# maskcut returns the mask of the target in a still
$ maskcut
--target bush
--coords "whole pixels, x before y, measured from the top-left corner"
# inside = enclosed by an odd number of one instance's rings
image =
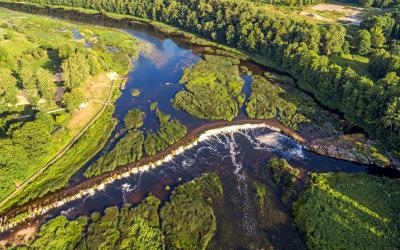
[[[132,109],[126,114],[124,118],[124,122],[126,129],[135,129],[142,127],[143,125],[144,112],[139,109]]]

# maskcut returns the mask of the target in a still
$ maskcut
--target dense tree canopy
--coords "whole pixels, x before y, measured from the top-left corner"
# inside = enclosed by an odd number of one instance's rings
[[[342,111],[350,121],[364,128],[393,149],[400,149],[400,138],[396,121],[388,122],[387,119],[396,119],[395,116],[387,116],[387,112],[391,113],[388,100],[395,98],[397,93],[383,92],[379,85],[361,75],[357,74],[354,70],[331,63],[328,55],[340,53],[342,48],[346,47],[345,30],[341,25],[320,26],[305,21],[265,12],[263,8],[258,7],[248,2],[239,2],[228,0],[187,0],[178,2],[173,0],[157,1],[135,1],[117,0],[113,2],[102,0],[83,0],[71,2],[67,2],[60,0],[46,0],[39,3],[64,4],[95,9],[153,19],[191,31],[218,42],[222,43],[270,58],[299,79],[299,85],[313,93],[323,104]],[[362,23],[362,28],[370,32],[372,46],[380,46],[383,38],[387,41],[398,36],[398,13],[394,12],[381,16],[372,16]],[[178,94],[175,100],[179,106],[187,108],[192,113],[201,114],[199,107],[203,105],[194,94],[188,91]],[[193,85],[193,92],[203,93],[205,88],[212,93],[227,97],[226,93],[214,84],[207,85],[203,82],[212,82],[212,78],[200,78],[201,82]],[[235,109],[231,102],[223,102],[233,112]],[[230,112],[224,117],[231,118],[234,113]],[[195,105],[184,105],[192,100]],[[386,63],[380,63],[380,65],[393,65]],[[382,76],[391,71],[385,71]],[[373,59],[369,62],[374,63]]]
[[[222,198],[222,187],[218,176],[214,174],[205,174],[188,183],[180,185],[173,192],[169,202],[163,205],[158,198],[151,195],[147,196],[140,204],[134,207],[126,203],[121,209],[117,207],[108,207],[103,214],[94,211],[89,218],[84,216],[74,220],[70,221],[63,216],[59,216],[47,222],[41,226],[40,231],[37,236],[26,245],[28,249],[122,249],[154,250],[173,249],[205,249],[216,230],[216,218],[214,214],[212,204]]]
[[[399,181],[362,174],[346,174],[342,173],[336,174],[315,174],[308,188],[294,205],[294,214],[296,223],[300,230],[305,233],[308,249],[381,249],[400,248],[399,236],[399,223],[398,212],[400,208],[400,196],[399,191],[400,185]]]
[[[17,102],[17,96],[16,98],[17,91],[16,80],[12,73],[10,69],[0,67],[0,113],[12,109],[12,108]]]
[[[299,111],[295,104],[287,101],[279,95],[284,91],[277,86],[274,85],[268,81],[264,77],[258,76],[253,76],[252,89],[252,93],[246,106],[246,112],[250,118],[261,119],[266,119],[273,118],[277,117],[282,123],[294,129],[298,129],[298,125],[306,121],[306,119]]]
[[[124,118],[124,122],[126,129],[133,129],[142,127],[143,125],[144,112],[138,109],[132,109],[126,114]]]
[[[175,107],[180,108],[197,117],[207,119],[214,119],[233,120],[238,114],[239,109],[242,105],[244,101],[242,90],[244,82],[240,77],[238,65],[238,61],[226,57],[212,56],[205,56],[205,59],[200,61],[192,67],[186,69],[180,81],[185,84],[186,90],[180,91],[176,96],[173,102]]]
[[[144,136],[142,132],[134,130],[135,131],[130,131],[119,140],[111,151],[104,154],[94,163],[89,167],[85,173],[85,177],[95,176],[99,175],[103,173],[111,171],[117,168],[117,167],[126,165],[126,164],[134,162],[142,158],[142,149],[144,141]]]

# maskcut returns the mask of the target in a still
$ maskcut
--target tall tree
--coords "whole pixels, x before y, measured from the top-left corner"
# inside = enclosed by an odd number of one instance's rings
[[[90,73],[90,66],[87,61],[86,57],[81,53],[77,53],[70,56],[66,59],[63,62],[61,66],[62,69],[64,74],[65,85],[68,89],[72,90],[73,89],[81,86],[87,79]]]
[[[329,55],[342,52],[342,47],[345,41],[345,39],[346,29],[341,25],[331,25],[327,28],[323,41],[323,50],[324,54]]]
[[[386,41],[386,39],[384,33],[383,34],[382,28],[378,27],[373,27],[370,32],[371,34],[371,43],[374,48],[379,48],[383,47]]]
[[[16,80],[12,73],[10,69],[0,67],[0,113],[1,113],[8,110],[17,103],[17,96],[16,98],[17,93]]]
[[[370,33],[366,30],[359,30],[357,33],[356,37],[356,41],[357,53],[361,55],[365,55],[369,53],[371,49],[371,37]]]
[[[63,103],[70,112],[72,112],[77,108],[78,108],[80,104],[82,104],[85,100],[83,93],[78,89],[74,89],[69,92],[63,95]]]
[[[28,100],[33,106],[37,105],[40,98],[38,93],[38,89],[37,85],[36,78],[33,71],[29,66],[24,63],[21,68],[19,74],[20,79],[25,93]]]
[[[49,105],[53,105],[54,103],[54,98],[56,87],[54,80],[53,74],[49,71],[42,68],[39,68],[37,72],[36,79],[37,77],[37,85],[40,91],[41,96],[44,98]]]

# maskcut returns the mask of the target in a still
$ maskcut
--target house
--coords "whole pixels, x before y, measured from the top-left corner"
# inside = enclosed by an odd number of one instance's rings
[[[57,72],[54,76],[54,80],[57,84],[58,83],[64,82],[64,73],[60,72],[58,74]]]
[[[62,87],[57,87],[56,93],[54,101],[57,103],[60,103],[62,101],[64,93],[65,93],[66,89],[67,88],[60,86]]]

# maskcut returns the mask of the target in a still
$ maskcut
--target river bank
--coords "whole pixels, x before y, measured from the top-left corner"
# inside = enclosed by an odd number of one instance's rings
[[[146,157],[139,161],[117,169],[113,171],[94,178],[86,179],[82,183],[67,188],[55,193],[50,194],[19,207],[13,207],[4,213],[0,219],[0,231],[5,232],[11,229],[17,232],[19,227],[25,227],[22,225],[30,225],[44,219],[47,212],[51,210],[64,205],[67,203],[89,196],[94,195],[97,191],[102,190],[108,185],[117,180],[125,178],[129,176],[154,169],[163,164],[170,161],[176,156],[191,148],[210,137],[222,133],[239,131],[243,129],[268,128],[273,131],[287,135],[306,148],[310,145],[306,138],[283,125],[274,119],[262,120],[239,119],[232,122],[220,121],[212,122],[196,128],[190,132],[178,143],[169,147],[164,151],[152,157]]]
[[[170,38],[177,41],[183,47],[194,51],[200,54],[211,54],[230,55],[239,59],[256,74],[260,69],[294,79],[291,75],[284,71],[277,65],[270,60],[261,60],[257,55],[249,55],[243,52],[207,40],[176,28],[157,22],[134,17],[130,16],[99,12],[98,11],[75,8],[56,6],[43,6],[34,4],[11,2],[0,1],[0,6],[14,10],[37,14],[46,15],[69,20],[76,21],[117,28],[131,28],[148,32],[161,39]],[[338,159],[356,162],[363,164],[372,164],[384,167],[394,167],[399,169],[400,167],[396,158],[386,153],[381,151],[375,157],[376,143],[368,138],[363,138],[349,139],[349,137],[337,136],[321,136],[318,132],[316,136],[310,134],[309,127],[300,132],[309,140],[307,147],[311,150],[319,154]],[[315,102],[316,100],[312,95],[311,97]],[[339,120],[343,119],[341,114]]]
[[[4,225],[9,222],[13,225],[26,225],[26,223],[19,224],[15,222],[31,216],[32,222],[38,219],[39,217],[45,219],[48,211],[73,200],[93,195],[95,192],[104,189],[106,185],[119,178],[124,178],[129,175],[152,169],[171,158],[171,156],[181,153],[194,145],[205,136],[210,136],[215,132],[205,132],[210,131],[223,129],[226,127],[247,126],[253,127],[266,126],[289,136],[293,138],[302,145],[322,155],[326,155],[334,158],[350,160],[360,162],[371,163],[372,160],[359,157],[354,157],[354,153],[348,154],[349,149],[334,141],[325,139],[317,141],[318,136],[308,134],[303,132],[297,133],[282,125],[275,120],[258,121],[243,119],[239,119],[232,123],[224,122],[213,122],[196,128],[185,137],[182,141],[156,156],[143,159],[143,161],[128,165],[108,174],[98,178],[85,180],[82,184],[78,184],[67,189],[44,197],[19,208],[13,207],[5,213],[8,217],[5,221]],[[180,41],[183,45],[186,40],[186,46],[192,49],[194,45],[198,45],[200,39],[164,25],[151,23],[158,34],[165,37],[170,37]],[[223,53],[223,48],[216,45],[212,48],[221,49],[220,51],[209,51],[209,53]],[[192,50],[207,52],[205,48],[198,46]],[[127,26],[121,25],[121,28],[132,27],[130,23]],[[134,24],[139,26],[145,24],[137,24],[143,21]],[[226,53],[236,53],[233,50]],[[118,19],[112,19],[117,23]],[[82,19],[78,16],[76,20]],[[240,57],[245,55],[237,54]],[[101,13],[98,15],[106,15]]]
[[[111,183],[116,180],[144,171],[155,168],[163,163],[170,161],[174,156],[179,154],[192,147],[209,136],[220,132],[220,128],[231,129],[253,128],[260,127],[266,127],[278,132],[286,133],[297,140],[305,142],[301,136],[282,125],[275,120],[252,120],[244,119],[231,122],[220,121],[214,122],[198,127],[190,132],[178,143],[169,147],[164,151],[154,156],[144,158],[136,162],[117,169],[112,172],[106,173],[100,176],[88,179],[77,185],[52,194],[50,194],[19,207],[13,207],[3,213],[0,219],[0,231],[6,231],[20,224],[29,218],[32,220],[37,216],[43,214],[49,210],[60,206],[66,203],[83,197],[84,196],[93,194],[98,190],[103,189],[106,185]]]

